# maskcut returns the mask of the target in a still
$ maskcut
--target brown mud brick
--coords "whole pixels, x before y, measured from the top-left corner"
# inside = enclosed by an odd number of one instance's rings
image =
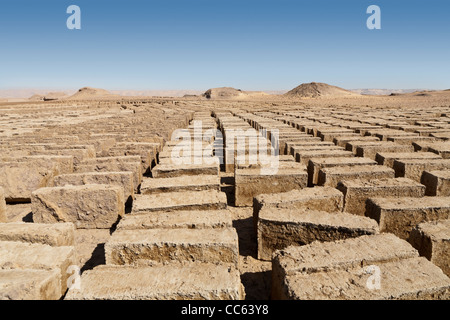
[[[352,151],[352,149],[347,148],[348,143],[355,142],[376,142],[380,140],[376,137],[360,136],[354,136],[356,137],[350,136],[339,136],[334,138],[333,139],[333,143],[337,145],[338,146],[343,147],[348,151]]]
[[[405,160],[395,160],[393,165],[397,177],[405,177],[416,181],[421,183],[422,176],[424,171],[435,171],[450,170],[450,159],[445,159],[413,160]]]
[[[318,182],[319,173],[320,169],[324,168],[342,166],[350,166],[373,165],[377,165],[376,161],[370,159],[358,157],[345,157],[341,158],[313,158],[309,160],[307,169],[308,173],[308,186],[316,185]]]
[[[448,299],[450,292],[450,279],[438,268],[424,258],[418,257],[418,252],[408,243],[391,234],[377,234],[364,236],[332,242],[316,242],[303,246],[291,246],[275,253],[272,262],[272,299],[317,300],[339,299],[356,300],[415,299]],[[368,283],[373,284],[370,277],[376,276],[376,271],[370,268],[379,268],[380,274],[380,288],[369,288]]]
[[[333,167],[323,168],[319,170],[318,179],[318,185],[322,186],[337,187],[339,182],[344,181],[359,179],[371,179],[394,178],[395,174],[394,170],[385,166],[362,165],[360,166],[339,166]]]
[[[237,267],[239,259],[238,244],[238,237],[235,228],[212,229],[208,228],[202,229],[170,229],[164,228],[160,229],[116,230],[105,245],[105,250],[106,264],[121,265],[149,265],[157,263],[180,262],[201,262],[217,264],[231,264]]]
[[[425,257],[433,263],[442,269],[443,272],[448,276],[450,276],[450,220],[442,220],[424,223],[420,224],[413,229],[410,234],[409,241],[419,252],[420,255]]]
[[[366,212],[366,203],[367,199],[377,197],[391,197],[395,198],[402,197],[423,197],[425,194],[425,187],[421,184],[415,181],[405,178],[386,178],[382,179],[373,179],[371,180],[359,179],[340,182],[337,187],[344,195],[344,212],[364,216]]]
[[[439,155],[443,158],[446,159],[450,159],[450,142],[441,142],[443,143],[438,143],[430,145],[428,148],[429,152],[432,152]]]
[[[41,188],[32,193],[32,203],[33,221],[39,223],[73,222],[77,229],[109,229],[116,223],[119,217],[123,217],[125,209],[125,203],[122,188],[117,186],[99,185],[85,185],[81,186],[71,186],[47,188]]]
[[[422,177],[421,182],[426,188],[425,194],[428,196],[450,196],[450,170],[443,170],[441,171],[424,171]]]
[[[131,159],[125,159],[129,157],[118,158],[113,157],[109,160],[105,160],[110,158],[102,158],[92,159],[92,161],[85,161],[81,164],[76,166],[75,173],[100,172],[133,172],[133,185],[136,193],[141,182],[142,178],[142,170],[141,165],[139,160],[136,161]]]
[[[118,223],[116,230],[127,230],[150,229],[179,229],[199,229],[210,228],[214,229],[219,228],[232,228],[232,220],[230,211],[226,210],[192,210],[190,211],[161,211],[143,215],[127,215]]]
[[[123,189],[124,197],[125,201],[131,197],[133,197],[134,191],[135,190],[133,182],[133,173],[128,171],[126,172],[101,172],[81,173],[62,175],[60,175],[54,178],[54,185],[58,187],[62,187],[68,185],[79,186],[81,185],[94,184],[113,185],[118,186]]]
[[[207,190],[203,191],[194,191],[170,192],[147,195],[136,195],[136,198],[133,203],[132,214],[146,214],[156,211],[173,210],[171,211],[188,210],[221,210],[227,208],[227,201],[225,193],[215,190]]]
[[[220,191],[220,180],[219,176],[215,175],[200,175],[198,176],[182,176],[170,178],[146,178],[142,181],[140,190],[140,194],[150,194],[148,195],[167,192],[190,191],[216,190]]]
[[[394,136],[390,136],[392,137],[388,137],[387,141],[390,141],[398,144],[411,145],[416,142],[434,142],[438,139],[436,139],[432,137],[426,137],[422,136],[414,137],[408,137],[402,136],[404,137]]]
[[[61,273],[57,270],[42,270],[30,269],[26,270],[16,269],[5,269],[0,271],[0,300],[60,300],[63,294],[61,291]]]
[[[288,208],[306,210],[312,210],[330,212],[339,212],[343,210],[343,195],[338,189],[327,187],[316,187],[312,188],[307,188],[299,190],[293,190],[288,192],[273,194],[261,194],[255,197],[253,201],[253,215],[254,229],[257,230],[257,223],[260,210],[266,207]]]
[[[8,220],[6,212],[6,203],[4,194],[4,190],[1,186],[0,188],[0,223],[4,223],[8,221]]]
[[[334,146],[334,144],[330,142],[323,142],[320,138],[316,137],[310,137],[308,136],[304,138],[294,139],[285,142],[284,151],[284,155],[285,154],[294,155],[293,151],[293,147],[296,146],[310,146],[321,145],[326,146],[326,145],[330,146]],[[280,154],[283,154],[283,153],[280,152]]]
[[[420,198],[406,197],[401,198],[370,198],[367,202],[367,216],[376,220],[379,224],[381,232],[389,232],[394,234],[403,239],[408,239],[410,233],[413,228],[420,223],[450,218],[450,197],[424,197]]]
[[[60,289],[63,294],[67,289],[67,280],[70,275],[66,272],[70,266],[75,264],[75,248],[72,246],[67,246],[53,247],[41,244],[34,244],[10,241],[0,241],[0,269],[19,269],[23,270],[30,269],[55,270],[59,271],[60,281]]]
[[[206,175],[219,175],[219,164],[217,163],[215,164],[203,164],[197,165],[193,164],[185,165],[187,164],[175,165],[159,165],[155,166],[152,170],[152,174],[154,178],[167,178],[183,176]]]
[[[295,157],[296,161],[301,163],[305,165],[307,165],[310,159],[315,158],[328,158],[345,157],[349,157],[349,158],[354,156],[351,152],[347,151],[342,148],[338,147],[335,147],[339,149],[335,149],[312,150],[308,151],[300,151],[295,149]]]
[[[74,246],[75,244],[74,238],[75,234],[75,226],[71,223],[45,224],[35,223],[12,222],[8,223],[0,224],[0,241],[11,241],[41,244],[52,246]]]
[[[92,158],[95,158],[96,154],[89,149],[85,149],[79,148],[81,149],[57,149],[53,150],[35,151],[30,152],[31,155],[37,155],[68,156],[72,156],[74,165],[75,166],[79,164],[84,160]]]
[[[40,159],[32,159],[34,160],[19,162],[0,162],[0,187],[3,187],[4,191],[4,195],[7,203],[30,202],[31,194],[33,191],[43,187],[52,186],[53,184],[53,177],[59,174],[59,167],[56,163],[47,161]]]
[[[413,146],[407,145],[402,145],[391,142],[382,141],[380,142],[375,142],[371,144],[360,145],[356,146],[356,150],[355,154],[360,157],[367,157],[371,159],[375,160],[377,153],[384,152],[394,152],[401,153],[414,152]]]
[[[258,259],[267,260],[271,261],[273,252],[277,250],[283,249],[291,245],[304,245],[316,241],[334,241],[349,238],[378,233],[378,226],[376,222],[370,218],[357,216],[345,213],[332,213],[320,211],[312,211],[295,209],[263,208],[259,213],[257,228]]]
[[[39,155],[34,156],[26,156],[17,158],[7,157],[0,157],[0,162],[24,162],[36,160],[39,161],[51,162],[55,162],[58,166],[59,170],[58,171],[59,174],[66,174],[73,173],[74,169],[73,160],[73,156],[53,156]]]
[[[162,266],[145,267],[125,266],[99,266],[82,274],[80,291],[73,287],[66,295],[65,300],[239,300],[244,299],[244,291],[241,284],[239,271],[226,265],[218,265],[207,263],[191,263],[183,265],[173,264]]]
[[[278,165],[274,174],[264,174],[260,168],[251,168],[237,169],[235,172],[235,206],[252,206],[253,202],[253,198],[259,194],[266,193],[277,193],[290,191],[296,189],[306,188],[308,175],[305,166],[295,162],[280,162]]]
[[[409,153],[385,152],[381,152],[376,154],[376,160],[379,165],[384,165],[393,168],[395,160],[411,159],[412,160],[430,159],[434,160],[443,158],[438,155],[430,152],[413,152]]]

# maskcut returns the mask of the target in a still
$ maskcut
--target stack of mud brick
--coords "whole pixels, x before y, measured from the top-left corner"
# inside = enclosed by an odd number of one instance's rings
[[[1,139],[0,178],[0,299],[60,299],[64,297],[68,289],[80,271],[90,258],[90,254],[78,252],[83,243],[77,243],[85,231],[96,231],[105,234],[108,238],[120,220],[131,207],[138,191],[144,174],[150,171],[167,137],[178,127],[185,127],[191,118],[191,114],[179,110],[178,115],[167,116],[165,127],[161,127],[154,115],[164,116],[161,110],[133,113],[106,109],[94,110],[89,107],[70,108],[56,107],[53,111],[37,106],[10,118],[10,130],[4,130]],[[29,208],[16,216],[15,206],[24,205]],[[21,122],[28,130],[21,130]]]
[[[227,208],[226,194],[220,191],[219,160],[213,155],[216,123],[209,112],[196,112],[187,128],[175,133],[172,140],[168,141],[159,153],[158,164],[151,169],[151,177],[144,177],[133,203],[131,212],[121,220],[105,245],[105,264],[85,272],[81,277],[81,289],[69,291],[65,299],[243,299],[244,293],[238,269],[239,253],[237,232],[232,225],[231,215]]]
[[[448,299],[450,295],[449,263],[450,213],[449,180],[449,142],[445,138],[450,132],[448,119],[442,114],[435,114],[433,121],[425,110],[416,110],[408,115],[362,109],[356,118],[353,111],[333,110],[314,112],[300,109],[283,112],[260,112],[246,118],[267,128],[280,128],[272,120],[291,126],[312,140],[306,143],[293,135],[280,135],[280,152],[294,156],[296,161],[307,166],[308,187],[279,193],[265,192],[253,198],[254,226],[257,237],[259,259],[272,260],[272,299]],[[374,290],[365,284],[375,269],[381,272],[382,286]],[[361,268],[370,264],[373,269]]]

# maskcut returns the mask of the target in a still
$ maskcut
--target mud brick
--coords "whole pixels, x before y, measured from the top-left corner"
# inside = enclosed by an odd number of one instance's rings
[[[424,171],[437,171],[446,170],[450,169],[450,159],[444,159],[440,160],[438,159],[434,160],[430,159],[428,160],[395,160],[393,165],[397,177],[405,177],[416,181],[421,183],[422,176]]]
[[[200,175],[198,176],[183,176],[171,178],[147,178],[143,180],[141,185],[140,192],[142,194],[154,194],[167,192],[190,191],[216,190],[220,191],[220,178],[216,175]]]
[[[410,160],[433,159],[443,159],[440,156],[430,152],[414,152],[408,153],[386,152],[381,152],[376,154],[376,160],[378,164],[387,166],[393,169],[395,160],[412,159]]]
[[[59,174],[60,170],[59,166],[56,163],[47,161],[42,159],[33,159],[33,160],[17,162],[0,162],[0,187],[3,187],[4,191],[4,196],[7,203],[26,202],[30,202],[32,192],[40,188],[54,185],[53,184],[53,177]]]
[[[67,272],[69,266],[74,265],[75,253],[74,247],[70,246],[53,247],[41,244],[34,244],[10,241],[0,241],[0,269],[31,269],[54,270],[58,271],[60,279],[60,292],[64,293],[67,289],[67,280],[69,276]]]
[[[362,165],[360,166],[342,166],[332,167],[320,169],[318,177],[318,185],[322,186],[337,187],[339,182],[344,181],[359,179],[371,179],[394,178],[395,174],[394,170],[385,166]]]
[[[427,137],[421,136],[413,137],[401,136],[403,137],[397,136],[392,136],[387,138],[387,141],[390,141],[399,144],[407,145],[411,145],[416,142],[434,142],[438,139],[436,139],[432,137]]]
[[[337,299],[356,300],[405,299],[449,299],[450,279],[438,268],[424,258],[418,257],[417,251],[405,241],[398,238],[391,234],[377,234],[331,242],[315,242],[305,246],[291,246],[283,250],[277,251],[272,262],[272,299],[332,300]],[[369,267],[378,267],[381,274],[380,280],[381,288],[376,290],[368,287],[369,277],[375,274]]]
[[[308,173],[308,186],[316,185],[318,182],[319,171],[323,168],[343,166],[348,166],[375,165],[378,163],[375,161],[370,159],[358,157],[345,157],[341,158],[313,158],[309,160],[307,169]]]
[[[375,142],[371,144],[357,145],[355,154],[360,157],[367,157],[371,159],[375,160],[377,153],[384,152],[394,152],[401,153],[414,152],[413,146],[407,145],[402,145],[391,142],[382,141],[380,142]]]
[[[338,190],[334,188],[324,187],[315,187],[313,188],[307,188],[299,190],[293,190],[288,192],[273,194],[261,194],[255,197],[253,201],[253,215],[254,229],[256,230],[260,210],[266,207],[271,207],[286,208],[308,210],[312,210],[330,212],[338,212],[343,210],[343,194]]]
[[[8,223],[0,224],[0,241],[11,241],[41,244],[52,246],[75,246],[74,240],[75,228],[72,223],[44,224],[34,223],[12,222]]]
[[[410,234],[409,241],[419,252],[420,255],[425,257],[433,263],[442,269],[447,276],[450,276],[450,220],[439,220],[420,224],[413,229]]]
[[[173,264],[162,266],[145,267],[127,266],[99,266],[82,274],[80,291],[74,288],[70,289],[65,298],[67,300],[190,300],[240,300],[244,298],[244,291],[241,284],[239,271],[226,265],[217,265],[209,263],[191,263],[184,265]]]
[[[450,197],[424,197],[420,198],[406,197],[401,198],[370,198],[367,202],[367,216],[376,220],[379,224],[381,232],[389,232],[394,234],[403,239],[408,239],[410,233],[413,228],[420,223],[450,218]]]
[[[373,220],[366,217],[359,217],[354,215],[343,213],[331,213],[320,211],[311,211],[295,209],[281,209],[280,208],[263,208],[259,213],[257,228],[258,259],[267,260],[271,261],[273,252],[277,250],[283,249],[291,245],[303,245],[311,243],[315,241],[333,241],[365,235],[378,233],[378,224]]]
[[[348,143],[369,142],[375,142],[379,141],[379,138],[375,137],[363,136],[356,137],[350,136],[340,136],[333,138],[333,143],[334,143],[338,146],[346,148],[346,150],[351,151],[353,150],[351,148],[347,148]]]
[[[2,223],[7,222],[6,207],[6,203],[4,194],[4,190],[1,186],[0,189],[0,223]]]
[[[232,228],[232,222],[231,213],[227,210],[194,210],[190,211],[162,211],[144,215],[128,215],[118,223],[116,230],[156,229],[161,229],[165,228],[169,229],[186,228],[184,229],[223,228]]]
[[[105,250],[106,264],[121,265],[149,265],[157,263],[180,262],[201,262],[219,264],[223,263],[238,266],[239,257],[238,246],[238,237],[235,229],[231,228],[213,229],[208,228],[202,229],[170,229],[165,228],[161,229],[116,230],[105,245]]]
[[[203,191],[170,192],[148,195],[136,195],[136,199],[133,203],[133,207],[132,214],[144,214],[156,211],[173,210],[173,211],[184,210],[219,210],[227,208],[227,201],[225,193],[215,190],[207,190]]]
[[[295,149],[295,157],[296,161],[301,163],[305,165],[307,165],[310,159],[315,158],[324,158],[349,157],[353,157],[352,153],[348,151],[346,151],[339,147],[335,147],[339,149],[325,149],[321,150],[301,151]]]
[[[235,206],[252,206],[253,202],[253,198],[259,194],[266,193],[277,193],[290,191],[296,189],[301,189],[307,187],[307,179],[308,177],[305,166],[294,162],[280,162],[275,174],[264,174],[260,168],[251,168],[253,167],[235,170]]]
[[[341,182],[336,187],[344,193],[344,212],[364,216],[366,212],[366,203],[367,199],[377,197],[423,197],[425,194],[425,187],[421,184],[415,181],[405,178],[387,178],[383,179],[377,179],[367,180],[359,179]]]
[[[73,158],[73,162],[74,166],[78,165],[79,164],[86,159],[95,158],[96,155],[95,152],[90,149],[85,149],[81,148],[77,149],[73,148],[75,149],[59,149],[39,151],[34,151],[30,152],[30,155],[35,155],[58,156],[72,156]]]
[[[85,185],[81,186],[72,186],[45,188],[41,188],[32,193],[32,203],[33,221],[39,223],[73,222],[77,229],[109,229],[116,223],[118,219],[124,215],[125,205],[122,188],[117,186],[97,185]]]
[[[75,167],[75,173],[100,172],[133,172],[133,185],[136,193],[141,182],[142,178],[142,169],[141,165],[140,160],[135,157],[123,157],[112,157],[98,158],[86,161],[80,164]]]
[[[425,195],[430,196],[450,196],[450,170],[444,170],[442,171],[424,171],[422,177],[421,181],[426,187]]]
[[[294,148],[303,148],[309,147],[311,148],[328,146],[331,147],[335,147],[335,145],[331,142],[326,142],[322,141],[318,138],[314,137],[314,138],[303,139],[300,141],[292,141],[286,142],[286,152],[287,154],[295,156],[295,152]],[[318,139],[316,140],[311,140],[313,139]]]
[[[17,269],[5,269],[0,271],[0,300],[59,300],[63,294],[61,291],[61,276],[59,270],[43,270],[29,269],[25,270]]]
[[[208,175],[219,175],[219,164],[217,163],[215,164],[203,164],[197,165],[193,164],[189,165],[164,165],[160,164],[152,169],[152,173],[154,178],[169,178],[183,176]]]

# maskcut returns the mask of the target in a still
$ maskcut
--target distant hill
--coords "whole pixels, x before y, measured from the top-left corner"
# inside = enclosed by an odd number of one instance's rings
[[[335,97],[348,96],[359,96],[359,94],[348,90],[342,89],[342,88],[323,83],[311,82],[313,83],[305,83],[291,90],[284,94],[285,97],[294,98],[309,98],[328,97],[332,97],[337,96]]]
[[[106,90],[102,89],[88,87],[84,87],[80,89],[75,94],[67,98],[67,100],[82,100],[99,99],[103,99],[119,97],[118,95],[115,95],[110,92]]]
[[[264,92],[258,91],[242,91],[242,90],[229,87],[223,87],[219,88],[215,88],[207,90],[202,96],[208,99],[220,99],[224,100],[235,99],[244,99],[255,98],[259,97],[268,96],[269,94]]]

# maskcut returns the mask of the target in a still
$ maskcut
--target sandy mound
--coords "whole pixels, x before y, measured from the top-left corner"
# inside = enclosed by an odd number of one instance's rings
[[[226,100],[233,99],[240,99],[238,100],[244,99],[255,98],[269,95],[265,92],[253,91],[242,91],[242,90],[229,87],[223,87],[221,88],[215,88],[207,90],[202,96],[208,99]]]
[[[106,90],[88,87],[86,87],[79,89],[75,94],[67,98],[67,99],[72,100],[83,100],[98,99],[111,98],[120,97],[117,95],[115,95]]]
[[[335,97],[348,96],[358,96],[360,94],[334,86],[322,83],[311,82],[313,83],[302,84],[283,95],[286,97],[293,98],[309,98],[326,97],[337,96]]]

